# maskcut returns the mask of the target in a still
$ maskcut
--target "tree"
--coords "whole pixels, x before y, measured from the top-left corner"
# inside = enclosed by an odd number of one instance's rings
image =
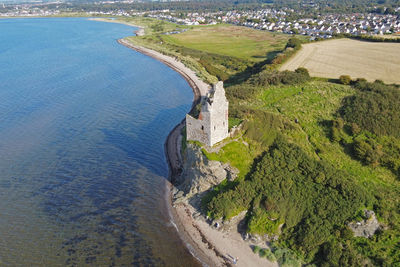
[[[289,39],[287,43],[286,48],[290,47],[295,49],[299,49],[301,46],[301,42],[298,38],[294,37],[293,37]]]
[[[301,74],[306,75],[304,76],[310,77],[309,72],[306,68],[302,67],[300,67],[296,69],[295,72]]]

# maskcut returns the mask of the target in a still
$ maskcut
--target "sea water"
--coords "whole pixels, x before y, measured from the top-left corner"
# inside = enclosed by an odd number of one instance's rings
[[[134,28],[125,25],[93,21],[82,18],[0,19],[0,266],[83,266],[128,266],[132,265],[181,266],[198,265],[182,243],[168,216],[166,201],[166,183],[168,171],[163,145],[169,132],[183,117],[190,108],[193,95],[189,86],[179,74],[157,61],[118,44],[117,39],[133,34]]]

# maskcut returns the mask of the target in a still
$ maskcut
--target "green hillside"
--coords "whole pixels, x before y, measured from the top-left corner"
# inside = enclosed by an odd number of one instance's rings
[[[256,30],[225,25],[188,28],[187,32],[165,36],[162,32],[176,27],[172,24],[150,20],[145,23],[150,30],[146,36],[128,38],[133,42],[162,52],[177,58],[196,71],[203,80],[210,82],[224,80],[230,104],[230,124],[242,122],[242,131],[228,142],[218,153],[203,152],[210,159],[228,162],[239,169],[239,177],[233,182],[224,181],[207,194],[202,201],[204,213],[213,218],[229,219],[243,211],[247,211],[246,224],[248,233],[278,237],[271,245],[272,251],[281,265],[298,266],[302,264],[314,264],[318,266],[358,266],[363,265],[400,266],[400,159],[399,88],[387,86],[380,83],[370,84],[360,81],[347,85],[334,81],[310,78],[306,69],[281,72],[276,71],[278,66],[300,48],[300,40]],[[374,210],[382,227],[372,238],[354,237],[347,223],[363,220],[364,209]]]
[[[257,143],[266,152],[254,160],[254,166],[244,179],[233,186],[219,189],[219,193],[205,203],[205,209],[211,217],[229,219],[244,210],[248,210],[247,224],[249,233],[280,235],[276,246],[287,247],[294,250],[303,263],[312,263],[329,266],[359,266],[360,261],[374,265],[393,265],[400,261],[399,245],[400,239],[400,178],[390,164],[366,164],[364,160],[355,157],[350,144],[358,139],[348,134],[350,127],[347,122],[341,128],[338,139],[332,139],[332,128],[348,99],[359,93],[359,88],[315,79],[307,82],[291,85],[274,85],[258,88],[253,98],[246,100],[231,97],[229,86],[227,90],[234,115],[246,122],[243,139],[248,143]],[[369,239],[361,237],[353,238],[346,222],[359,220],[363,209],[375,210],[379,221],[386,228]],[[391,139],[391,147],[381,145],[382,150],[399,162],[399,140],[392,136],[381,136],[381,144]],[[365,130],[362,134],[370,136]]]

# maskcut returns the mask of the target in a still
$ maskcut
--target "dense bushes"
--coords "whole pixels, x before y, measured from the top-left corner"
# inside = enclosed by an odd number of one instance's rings
[[[206,69],[208,73],[218,78],[218,80],[226,81],[229,77],[229,75],[224,71],[214,66],[205,60],[204,59],[200,59],[202,60],[199,60],[199,63]]]
[[[293,37],[289,39],[287,43],[286,48],[290,48],[299,49],[301,48],[301,42],[298,38],[294,37]]]
[[[358,90],[355,95],[348,97],[343,100],[343,105],[337,115],[337,119],[333,121],[331,131],[331,141],[336,142],[341,142],[343,136],[346,140],[344,144],[352,149],[348,150],[354,157],[365,164],[375,167],[379,165],[386,167],[393,172],[400,179],[400,90],[394,86],[389,86],[378,81],[373,83],[369,83],[360,79],[353,84]],[[345,137],[350,135],[350,139]]]
[[[344,132],[344,128],[351,129],[347,133],[352,137],[344,143],[350,148],[348,151],[357,159],[366,165],[369,165],[375,167],[379,165],[386,167],[390,170],[400,179],[400,139],[392,136],[377,136],[367,131],[361,131],[355,122],[340,129],[334,121],[332,128],[332,132],[331,141],[336,142],[342,141],[341,137],[346,135]]]
[[[248,232],[251,233],[257,234],[261,234],[261,235],[266,233],[271,234],[277,234],[282,221],[277,213],[273,211],[266,211],[265,209],[261,208],[255,208],[252,212],[250,219],[248,223]]]
[[[343,227],[345,222],[353,217],[360,208],[367,204],[369,198],[363,189],[358,186],[344,173],[335,169],[329,164],[312,159],[299,147],[290,143],[279,137],[265,154],[258,161],[248,179],[238,183],[233,189],[219,195],[209,202],[207,207],[209,215],[215,218],[223,217],[227,219],[237,214],[243,210],[251,210],[248,223],[256,222],[250,228],[252,232],[274,234],[277,230],[277,225],[283,222],[282,234],[289,245],[293,248],[312,258],[320,250],[320,246],[331,238],[337,226]]]
[[[400,37],[396,38],[387,38],[379,36],[373,35],[363,35],[355,36],[351,35],[353,36],[349,36],[350,38],[355,39],[367,41],[374,42],[395,42],[400,43]]]
[[[281,72],[267,69],[260,72],[254,75],[246,82],[239,85],[235,85],[227,87],[227,95],[230,100],[234,99],[249,100],[251,99],[265,87],[273,85],[278,85],[282,84],[293,85],[306,82],[311,79],[307,69],[303,68],[299,68],[294,71],[283,71]]]
[[[250,83],[257,86],[264,86],[284,84],[292,85],[305,82],[311,79],[310,78],[307,68],[300,68],[295,71],[285,71],[279,72],[277,71],[265,70],[255,75],[250,78]]]
[[[400,41],[400,37],[394,38],[381,36],[379,35],[367,35],[363,34],[361,35],[355,35],[343,33],[339,34],[334,34],[333,37],[338,38],[348,38],[358,40],[373,42],[395,42],[399,43]]]
[[[351,77],[348,75],[341,75],[339,78],[340,83],[344,84],[345,85],[349,85],[351,82]]]
[[[250,117],[244,124],[243,128],[245,132],[245,136],[250,139],[255,141],[262,145],[263,147],[267,147],[272,144],[274,140],[277,136],[280,131],[287,129],[291,129],[293,126],[289,123],[287,121],[283,120],[281,116],[259,110],[251,110],[248,117]]]
[[[396,137],[400,137],[400,90],[392,86],[385,85],[377,82],[373,83],[359,82],[354,85],[360,90],[355,95],[348,97],[343,100],[343,105],[340,111],[340,114],[346,122],[356,124],[362,129],[370,132],[379,136],[388,135]]]
[[[282,52],[277,54],[269,63],[271,63],[274,65],[282,64],[283,63],[299,50],[301,47],[301,42],[298,38],[294,37],[293,37],[289,39],[285,48]]]
[[[236,85],[228,87],[227,88],[227,95],[228,99],[237,98],[237,99],[248,100],[254,97],[257,93],[261,91],[261,89],[260,88],[250,84],[244,83],[245,84]]]

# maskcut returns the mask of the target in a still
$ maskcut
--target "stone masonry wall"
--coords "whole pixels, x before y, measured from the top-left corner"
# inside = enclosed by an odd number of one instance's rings
[[[199,141],[202,143],[209,145],[210,127],[208,116],[206,114],[202,114],[202,119],[196,119],[191,116],[188,113],[186,116],[186,122],[187,140]],[[206,117],[206,120],[204,120],[204,117]]]
[[[218,82],[213,88],[213,90],[210,95],[203,99],[201,110],[198,120],[187,114],[186,117],[187,140],[199,141],[209,146],[212,146],[216,143],[228,137],[228,108],[229,104],[225,96],[225,93],[222,82]]]
[[[210,108],[210,112],[211,132],[210,140],[211,146],[220,141],[228,137],[229,133],[228,132],[228,108],[229,104],[225,96],[225,91],[224,91],[222,82],[218,82],[215,87],[215,92],[213,98],[213,102]]]

